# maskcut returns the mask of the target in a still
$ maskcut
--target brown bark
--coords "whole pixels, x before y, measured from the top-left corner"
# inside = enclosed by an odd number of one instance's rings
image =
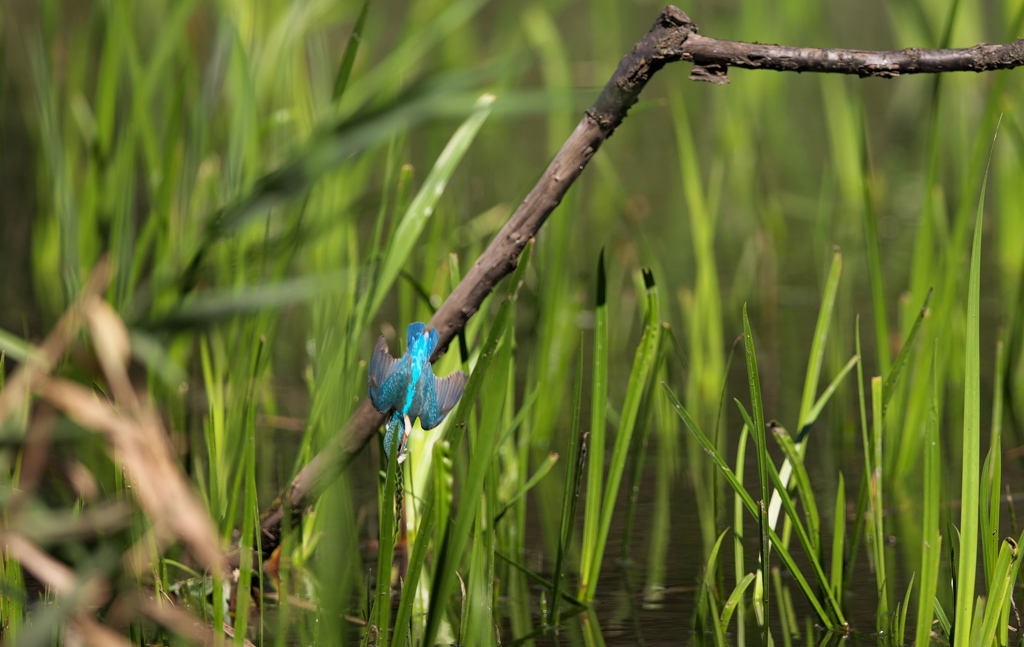
[[[826,48],[807,48],[729,41],[705,37],[695,33],[685,42],[681,59],[695,63],[689,78],[727,84],[727,67],[784,71],[853,74],[863,77],[891,78],[906,74],[935,73],[962,71],[984,72],[1017,67],[1024,63],[1024,39],[1018,39],[1009,44],[993,45],[982,44],[966,49],[927,49],[911,48],[895,51],[870,51]]]

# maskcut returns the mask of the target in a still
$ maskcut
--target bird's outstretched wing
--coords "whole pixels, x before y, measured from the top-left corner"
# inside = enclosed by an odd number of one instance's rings
[[[375,409],[383,414],[392,408],[398,409],[402,404],[410,378],[408,362],[392,357],[389,352],[386,338],[382,335],[376,342],[370,363],[368,385],[368,394]]]
[[[419,416],[422,429],[428,430],[438,426],[453,408],[464,392],[467,381],[467,375],[461,370],[443,378],[437,378],[431,370],[423,375],[416,391],[410,416]]]

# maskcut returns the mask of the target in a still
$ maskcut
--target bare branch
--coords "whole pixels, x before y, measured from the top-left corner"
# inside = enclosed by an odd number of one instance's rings
[[[690,78],[718,83],[727,83],[726,70],[730,67],[800,72],[834,73],[887,78],[911,74],[963,71],[984,72],[1017,67],[1024,63],[1024,39],[1018,39],[1009,44],[995,45],[980,44],[967,49],[928,49],[912,48],[896,51],[872,51],[826,48],[804,48],[720,40],[693,33],[685,42],[681,51],[681,59],[695,63]]]
[[[728,67],[785,71],[837,73],[889,77],[905,74],[962,71],[979,72],[1016,67],[1024,63],[1024,40],[997,46],[981,45],[967,49],[937,50],[909,49],[892,52],[787,47],[720,40],[699,35],[696,26],[685,13],[672,5],[665,8],[644,38],[620,62],[615,72],[540,179],[481,256],[428,323],[439,331],[440,341],[434,360],[441,354],[502,278],[512,272],[525,245],[538,231],[603,142],[615,131],[653,74],[672,61],[693,61],[692,79],[726,84]],[[286,492],[274,502],[261,519],[264,553],[268,553],[278,545],[285,504],[291,507],[294,520],[321,490],[340,473],[349,460],[374,434],[384,419],[365,398],[327,447],[299,472]]]

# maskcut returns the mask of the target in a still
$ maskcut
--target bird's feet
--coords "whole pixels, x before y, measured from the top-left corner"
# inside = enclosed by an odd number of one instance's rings
[[[407,445],[408,440],[411,430],[411,421],[409,415],[404,415],[404,427],[401,445],[401,450],[397,459],[398,464],[402,464],[408,456]]]

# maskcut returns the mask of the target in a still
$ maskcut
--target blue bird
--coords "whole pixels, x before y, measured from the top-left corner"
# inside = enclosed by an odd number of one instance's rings
[[[384,447],[388,459],[398,428],[404,428],[398,460],[402,460],[413,420],[418,417],[423,429],[432,429],[441,423],[463,394],[467,380],[466,374],[460,370],[442,379],[434,376],[430,360],[439,340],[437,329],[427,329],[423,322],[413,322],[407,328],[407,350],[401,358],[395,358],[389,353],[386,338],[382,336],[376,342],[369,366],[368,393],[375,410],[382,413],[393,411],[386,425]]]

